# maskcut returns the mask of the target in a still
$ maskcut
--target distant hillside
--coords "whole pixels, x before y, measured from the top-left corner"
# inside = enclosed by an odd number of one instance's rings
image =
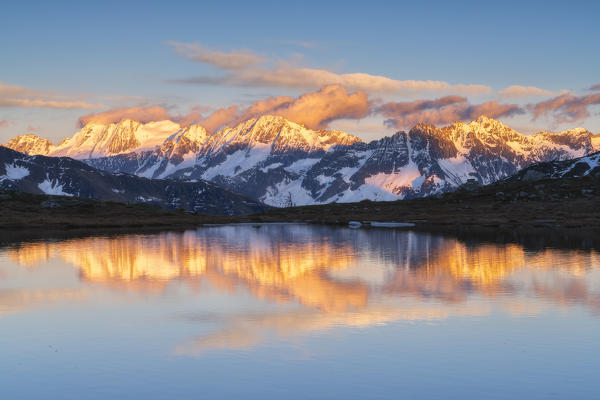
[[[167,209],[183,209],[197,213],[229,215],[240,215],[259,212],[268,208],[252,199],[205,181],[187,182],[172,180],[149,179],[123,173],[113,174],[96,169],[80,161],[64,157],[29,156],[0,146],[0,189],[21,191],[29,193],[71,196],[106,201],[116,201],[126,203],[142,203],[151,204]]]

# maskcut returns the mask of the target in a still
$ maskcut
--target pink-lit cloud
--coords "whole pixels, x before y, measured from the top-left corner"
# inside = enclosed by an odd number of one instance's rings
[[[557,94],[550,91],[542,89],[532,86],[528,86],[512,85],[498,92],[501,97],[510,98],[538,97],[547,96],[551,96]]]
[[[93,104],[80,100],[65,100],[64,96],[60,96],[55,93],[40,91],[21,86],[7,84],[0,81],[0,107],[23,108],[44,108],[67,109],[94,109],[102,106],[101,105]]]
[[[375,112],[379,113],[389,118],[385,122],[386,126],[398,129],[409,128],[419,123],[424,123],[438,125],[452,123],[459,121],[466,121],[473,120],[482,115],[492,118],[496,118],[510,116],[518,114],[522,114],[526,111],[518,105],[514,104],[502,104],[495,101],[491,101],[479,104],[472,104],[468,102],[466,98],[462,98],[457,96],[449,96],[433,100],[419,100],[412,102],[399,102],[383,104],[376,108]]]
[[[467,98],[459,96],[447,96],[432,100],[418,100],[406,102],[391,102],[383,104],[377,108],[377,112],[385,115],[386,116],[405,116],[420,111],[430,109],[439,109],[455,103],[463,103],[467,102]]]
[[[469,94],[474,95],[487,94],[491,92],[490,86],[467,84],[452,84],[442,81],[398,80],[382,76],[363,73],[349,73],[341,74],[322,69],[308,68],[301,67],[292,62],[267,60],[248,52],[235,52],[227,53],[207,52],[202,45],[176,42],[169,42],[175,51],[189,60],[211,65],[226,71],[220,76],[203,76],[185,79],[174,80],[174,82],[249,87],[272,87],[314,90],[329,85],[339,85],[349,90],[414,96],[424,92]]]
[[[360,119],[366,117],[370,112],[370,103],[365,92],[359,91],[348,93],[343,87],[336,85],[331,85],[325,87],[318,91],[305,94],[289,103],[282,104],[276,107],[272,111],[274,114],[283,116],[291,120],[305,125],[310,128],[318,129],[327,127],[328,123],[337,119]]]
[[[587,90],[592,91],[600,91],[600,84],[597,84],[592,86]]]
[[[207,117],[198,119],[196,122],[203,126],[207,130],[210,132],[215,132],[218,128],[226,125],[237,119],[237,116],[239,112],[239,107],[235,106],[232,106],[224,108],[218,109],[214,111],[209,115]]]
[[[157,121],[171,119],[173,118],[163,106],[145,106],[147,107],[138,106],[125,108],[113,109],[103,112],[85,115],[79,118],[79,122],[80,126],[84,126],[89,123],[108,124],[118,122],[124,119],[130,119],[145,123],[153,121]]]
[[[216,110],[205,118],[199,118],[195,120],[208,130],[213,131],[219,127],[226,126],[233,126],[246,120],[264,115],[275,115],[282,116],[292,121],[306,126],[313,129],[325,129],[330,122],[339,119],[358,119],[366,117],[371,112],[371,104],[365,92],[357,91],[351,93],[339,85],[328,85],[317,91],[304,94],[296,98],[285,96],[270,97],[266,99],[256,101],[246,108],[234,106]]]
[[[317,91],[304,94],[296,98],[285,96],[271,97],[253,102],[248,107],[232,106],[216,109],[209,113],[205,107],[195,107],[187,115],[174,115],[166,108],[162,106],[138,106],[108,110],[103,112],[90,114],[80,117],[79,121],[80,127],[90,123],[106,124],[115,123],[125,119],[131,119],[144,123],[168,119],[186,125],[197,123],[203,126],[210,131],[214,131],[223,126],[232,126],[249,119],[269,114],[282,116],[294,122],[302,124],[310,128],[319,129],[325,128],[332,121],[339,119],[358,119],[363,118],[371,112],[371,103],[365,93],[360,91],[349,92],[341,86],[329,85]]]
[[[10,125],[10,122],[7,120],[0,120],[0,128],[6,127]]]
[[[565,94],[557,96],[551,99],[528,106],[532,112],[534,120],[543,115],[552,115],[558,123],[567,122],[572,122],[584,119],[589,116],[588,108],[591,106],[600,104],[600,92],[583,96],[577,96],[570,94]]]
[[[227,53],[216,51],[212,51],[201,45],[196,43],[186,43],[171,41],[166,44],[172,46],[175,52],[192,61],[208,64],[221,69],[230,70],[239,70],[265,61],[265,59],[259,56],[253,54],[247,50],[235,51]]]

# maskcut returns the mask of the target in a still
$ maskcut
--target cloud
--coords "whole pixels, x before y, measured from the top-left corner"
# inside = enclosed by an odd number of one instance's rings
[[[338,119],[360,119],[366,117],[370,112],[370,103],[365,92],[360,91],[349,93],[343,87],[336,85],[329,85],[316,92],[304,94],[297,99],[289,103],[280,105],[272,110],[275,114],[283,116],[293,121],[303,124],[312,129],[324,128],[332,121]]]
[[[210,51],[200,44],[192,43],[186,43],[171,41],[166,44],[172,46],[175,52],[183,56],[189,60],[197,62],[204,63],[226,70],[238,70],[264,61],[264,58],[255,55],[246,50],[236,51],[230,53],[226,53],[215,51]]]
[[[419,123],[424,123],[438,125],[452,123],[458,121],[473,120],[482,115],[492,118],[522,114],[526,111],[523,108],[515,104],[502,104],[495,101],[491,101],[479,104],[470,104],[466,98],[462,98],[458,96],[447,96],[433,100],[419,100],[411,102],[406,102],[386,103],[376,108],[375,111],[389,118],[384,122],[386,126],[398,129],[405,128],[409,128]]]
[[[101,107],[101,105],[91,104],[84,101],[63,100],[60,96],[54,93],[35,90],[20,86],[7,84],[0,81],[0,107],[40,108],[71,109],[92,109]]]
[[[53,101],[38,99],[6,99],[0,98],[0,107],[12,107],[35,108],[44,108],[67,109],[93,109],[98,108],[98,105],[90,104],[83,101],[72,102],[74,101]]]
[[[174,117],[169,114],[165,108],[161,106],[145,106],[147,107],[138,106],[125,108],[113,109],[103,112],[85,115],[79,118],[79,122],[80,126],[84,126],[89,123],[106,124],[115,123],[125,119],[132,119],[143,123],[171,119]]]
[[[190,60],[211,65],[226,71],[224,74],[216,76],[203,76],[171,81],[179,83],[203,84],[248,87],[271,87],[313,90],[330,85],[339,85],[349,90],[395,94],[413,96],[424,92],[447,93],[457,93],[475,95],[487,94],[491,92],[490,86],[480,85],[455,85],[440,81],[397,80],[386,77],[364,73],[354,73],[340,74],[322,69],[306,68],[299,67],[294,63],[283,61],[275,62],[267,60],[248,52],[234,52],[230,53],[208,52],[200,44],[189,44],[177,42],[169,42],[176,52]]]
[[[296,98],[285,96],[277,96],[255,101],[247,107],[231,106],[214,110],[209,113],[207,107],[194,107],[187,115],[174,115],[164,106],[138,106],[108,110],[103,112],[90,114],[80,117],[79,121],[80,127],[90,123],[107,124],[119,122],[124,119],[131,119],[144,123],[169,119],[183,125],[198,124],[213,132],[219,128],[227,125],[232,126],[249,119],[269,114],[282,116],[294,122],[302,124],[310,128],[319,129],[325,128],[331,121],[339,119],[357,119],[365,117],[370,113],[371,103],[365,93],[360,91],[349,93],[341,86],[331,85],[314,92],[304,94]]]
[[[349,93],[346,89],[338,85],[328,85],[317,91],[304,94],[295,99],[287,96],[278,96],[256,101],[246,108],[235,110],[231,108],[217,110],[203,121],[212,120],[223,122],[220,126],[227,125],[234,125],[248,119],[266,115],[276,115],[281,116],[312,129],[325,129],[330,122],[339,119],[358,119],[366,117],[370,112],[371,104],[366,93],[361,91]],[[225,116],[231,117],[227,122]],[[203,120],[197,121],[202,124]],[[213,116],[218,114],[219,118]]]
[[[525,97],[546,96],[551,96],[557,94],[547,90],[542,89],[532,86],[528,86],[512,85],[498,92],[501,97],[510,98],[521,98]]]
[[[600,91],[600,84],[597,84],[592,86],[587,90],[592,91]]]
[[[197,120],[197,122],[204,127],[207,131],[212,132],[216,131],[218,128],[223,126],[229,123],[233,120],[237,118],[239,108],[236,106],[230,106],[230,107],[218,109],[211,113],[208,117]]]
[[[314,48],[318,46],[317,43],[313,42],[306,41],[292,40],[280,40],[276,42],[285,45],[295,46],[302,47],[307,49]]]
[[[600,92],[583,96],[577,96],[570,94],[563,94],[548,100],[531,105],[529,107],[533,114],[534,120],[543,115],[553,115],[558,123],[567,122],[572,122],[583,119],[589,116],[588,109],[590,106],[600,104]]]
[[[275,96],[253,102],[242,114],[239,119],[244,120],[262,115],[266,113],[272,112],[277,109],[284,107],[288,107],[294,101],[292,97],[286,96]]]
[[[394,102],[386,103],[379,107],[378,107],[377,111],[387,116],[405,116],[415,112],[430,109],[439,109],[452,104],[468,102],[465,97],[455,96],[447,96],[433,100],[418,100],[410,102]]]
[[[10,125],[10,122],[7,120],[0,120],[0,128],[6,127]]]

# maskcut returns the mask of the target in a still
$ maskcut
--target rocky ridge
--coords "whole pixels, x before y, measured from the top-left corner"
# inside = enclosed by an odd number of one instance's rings
[[[285,206],[369,200],[391,200],[413,198],[444,193],[454,190],[471,179],[480,184],[488,184],[515,174],[521,169],[540,162],[572,159],[590,154],[599,149],[598,137],[581,128],[557,133],[542,132],[531,135],[524,135],[497,121],[483,116],[469,123],[458,122],[442,129],[421,123],[411,129],[367,143],[342,131],[314,131],[277,116],[262,116],[210,134],[198,125],[183,127],[166,120],[159,123],[141,124],[127,120],[102,128],[95,126],[85,127],[66,143],[59,146],[48,154],[74,156],[97,168],[111,172],[124,172],[150,178],[168,178],[186,181],[207,180],[275,206]]]

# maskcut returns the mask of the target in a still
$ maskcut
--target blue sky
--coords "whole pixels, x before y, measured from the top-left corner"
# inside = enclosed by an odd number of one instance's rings
[[[202,52],[237,53],[250,54],[262,60],[260,72],[266,74],[278,63],[337,74],[362,73],[398,81],[437,81],[455,85],[482,85],[490,89],[485,93],[446,90],[413,92],[372,90],[368,87],[344,87],[348,92],[365,91],[369,100],[383,103],[428,100],[450,95],[464,96],[471,105],[492,101],[525,107],[566,93],[585,103],[585,112],[564,119],[564,110],[553,109],[534,120],[530,112],[501,115],[498,119],[526,131],[584,126],[595,133],[600,131],[599,110],[593,99],[582,98],[593,93],[587,88],[600,83],[600,29],[597,23],[600,7],[598,2],[400,2],[216,2],[212,3],[179,1],[163,2],[24,2],[3,5],[0,21],[0,47],[4,53],[0,65],[0,80],[10,101],[0,103],[0,142],[29,130],[54,140],[74,134],[79,116],[117,108],[159,105],[178,115],[187,113],[195,106],[207,113],[221,107],[235,105],[242,107],[270,96],[297,96],[320,89],[314,85],[260,84],[256,80],[203,84],[177,83],[173,81],[232,74],[229,70],[205,62],[189,61],[190,54],[177,54],[172,43],[195,44]],[[329,127],[350,128],[368,140],[393,132],[394,128],[382,123],[391,116],[371,113],[359,122],[336,117],[326,121]],[[547,94],[505,98],[497,93],[512,85],[540,88]],[[8,87],[21,89],[20,99],[64,102],[50,107],[47,103],[15,102]]]

